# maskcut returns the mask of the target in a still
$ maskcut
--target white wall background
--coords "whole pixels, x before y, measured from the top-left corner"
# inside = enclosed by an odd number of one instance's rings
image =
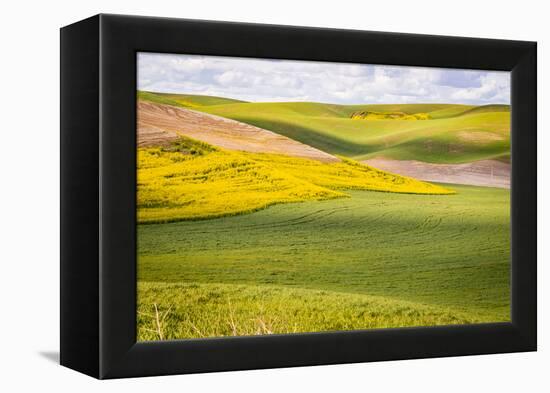
[[[454,2],[416,0],[368,1],[228,0],[224,1],[98,0],[84,2],[28,1],[4,1],[2,8],[0,74],[0,230],[2,234],[0,245],[0,390],[5,392],[22,391],[106,391],[159,392],[179,390],[187,392],[341,392],[356,391],[459,392],[470,391],[479,392],[546,391],[550,386],[548,367],[550,363],[549,318],[543,308],[548,302],[548,270],[543,266],[550,256],[548,245],[550,213],[547,201],[550,197],[548,178],[550,158],[542,152],[550,147],[549,136],[543,121],[544,102],[542,96],[549,86],[542,67],[550,63],[545,44],[550,44],[548,14],[543,1],[478,1],[462,0]],[[59,27],[101,12],[370,30],[528,40],[539,41],[539,353],[533,353],[390,362],[136,379],[99,382],[55,364],[58,349],[59,219]]]

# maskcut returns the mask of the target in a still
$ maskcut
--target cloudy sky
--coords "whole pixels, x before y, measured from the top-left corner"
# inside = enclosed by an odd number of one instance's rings
[[[192,94],[212,95],[259,102],[290,101],[309,101],[344,104],[383,103],[445,103],[486,104],[493,103],[510,104],[510,76],[508,72],[444,69],[438,68],[405,67],[319,62],[258,59],[189,55],[138,53],[138,89],[147,91]]]

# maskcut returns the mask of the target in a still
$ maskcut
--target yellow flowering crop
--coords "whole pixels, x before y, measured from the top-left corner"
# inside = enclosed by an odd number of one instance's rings
[[[272,154],[239,152],[221,149],[185,137],[168,148],[138,148],[138,223],[153,223],[210,218],[251,212],[279,203],[347,197],[343,190],[358,189],[405,193],[432,194],[449,194],[454,192],[439,186],[386,172],[346,159],[336,163],[323,163],[313,160]]]
[[[372,120],[428,120],[432,117],[427,113],[423,113],[407,114],[403,112],[384,112],[364,111],[360,111],[352,114],[351,119]]]

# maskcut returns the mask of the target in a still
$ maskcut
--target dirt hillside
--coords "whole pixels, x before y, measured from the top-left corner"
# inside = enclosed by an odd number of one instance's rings
[[[270,131],[250,125],[229,119],[184,108],[142,101],[138,101],[137,113],[138,117],[138,147],[162,146],[178,138],[178,135],[187,136],[223,148],[242,151],[268,153],[273,153],[318,160],[324,162],[333,162],[340,161],[337,157]]]
[[[481,186],[505,188],[510,188],[510,183],[511,167],[509,163],[502,162],[495,160],[483,160],[469,163],[459,164],[438,164],[428,163],[412,160],[394,160],[383,158],[373,158],[361,162],[386,171],[427,181]]]

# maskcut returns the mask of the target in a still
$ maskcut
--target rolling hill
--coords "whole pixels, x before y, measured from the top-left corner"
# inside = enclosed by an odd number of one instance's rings
[[[337,111],[330,107],[326,108],[323,104],[306,106],[273,104],[249,104],[213,106],[199,109],[213,114],[230,118],[276,132],[330,153],[342,155],[357,159],[364,159],[380,156],[401,160],[412,159],[437,163],[458,163],[497,158],[510,152],[510,113],[501,111],[495,112],[473,112],[469,108],[461,115],[455,114],[449,117],[440,117],[425,121],[395,120],[356,120],[346,116],[354,112],[356,108],[344,107]],[[441,106],[417,108],[410,110],[401,106],[399,111],[416,113],[420,109],[422,113],[439,112],[436,116],[441,116]],[[365,106],[359,110],[375,110],[379,112],[388,108]],[[446,111],[457,111],[457,107],[446,107]]]
[[[139,100],[137,110],[137,134],[139,147],[162,146],[169,146],[171,142],[175,141],[181,136],[186,136],[227,149],[260,153],[273,153],[318,160],[324,162],[336,162],[341,160],[337,157],[276,133],[241,122],[182,107]]]
[[[416,160],[435,163],[462,163],[485,159],[500,159],[505,161],[509,159],[510,143],[510,107],[505,105],[494,105],[480,106],[445,104],[346,105],[302,102],[264,103],[232,102],[228,104],[198,105],[193,109],[239,121],[272,131],[326,152],[361,160],[382,156],[386,158],[402,160]],[[422,113],[430,116],[429,120],[417,121],[394,119],[351,119],[352,115],[360,111],[387,112],[400,112],[410,115]],[[148,96],[141,99],[166,99],[165,96],[152,97]],[[176,98],[173,94],[171,100]]]

